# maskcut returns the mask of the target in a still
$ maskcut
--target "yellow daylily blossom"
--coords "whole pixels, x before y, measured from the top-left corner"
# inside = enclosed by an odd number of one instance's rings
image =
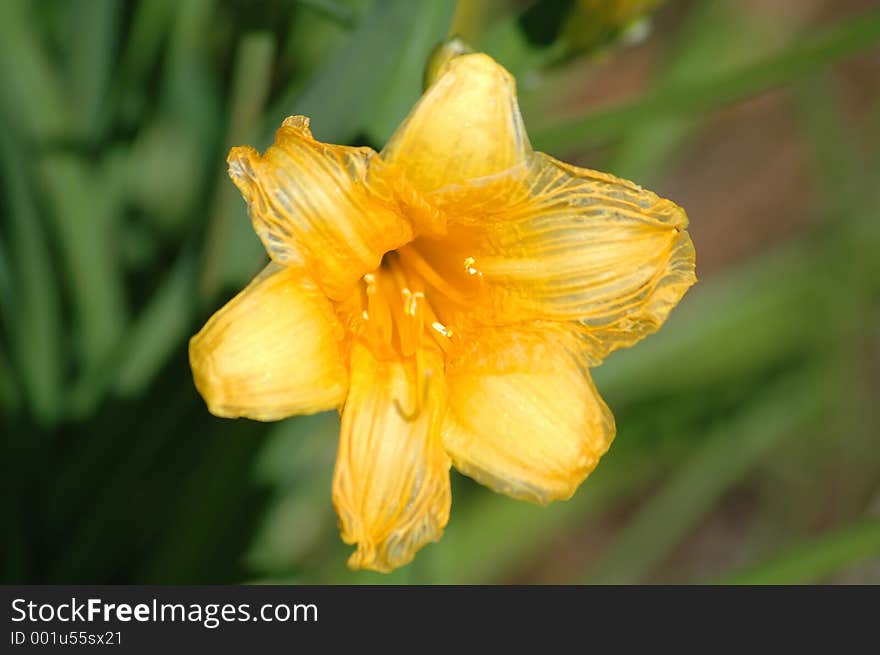
[[[386,572],[409,562],[423,545],[439,539],[450,515],[450,466],[497,491],[538,504],[570,497],[606,452],[616,432],[613,417],[595,389],[588,370],[613,350],[631,345],[657,329],[694,280],[694,250],[682,208],[626,180],[566,164],[531,149],[519,111],[513,77],[489,56],[477,53],[452,57],[383,150],[318,143],[303,116],[286,118],[265,154],[248,147],[233,147],[228,158],[230,175],[244,195],[255,228],[272,260],[253,282],[210,319],[189,345],[195,383],[213,414],[269,421],[339,407],[341,430],[332,493],[344,542],[357,545],[348,565]]]

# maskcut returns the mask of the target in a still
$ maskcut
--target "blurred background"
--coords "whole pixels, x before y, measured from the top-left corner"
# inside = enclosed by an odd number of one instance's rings
[[[0,425],[2,433],[2,581],[8,583],[337,583],[880,582],[880,3],[875,0],[580,0],[504,1],[318,0],[3,0],[0,4]],[[619,435],[610,452],[572,500],[541,508],[500,497],[453,472],[453,512],[445,537],[391,576],[347,571],[329,494],[339,417],[331,413],[270,424],[212,418],[192,384],[186,340],[262,266],[265,256],[224,165],[228,147],[245,143],[264,148],[285,115],[308,114],[317,139],[380,148],[421,92],[423,66],[433,46],[457,33],[516,74],[523,112],[535,147],[572,162],[631,178],[684,206],[689,211],[700,279],[660,332],[594,370],[597,386],[616,415]]]

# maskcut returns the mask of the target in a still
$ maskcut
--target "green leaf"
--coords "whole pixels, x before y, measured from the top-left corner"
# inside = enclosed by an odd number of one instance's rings
[[[102,186],[100,178],[77,158],[69,155],[53,155],[45,159],[39,169],[49,203],[52,226],[58,240],[74,310],[77,356],[84,374],[88,375],[104,364],[117,345],[128,319],[127,297],[117,251],[114,232],[119,209],[118,186]]]
[[[757,30],[745,19],[745,15],[730,0],[713,0],[694,4],[677,30],[666,61],[652,80],[651,86],[653,93],[695,79],[706,79],[745,63],[744,59],[752,60],[761,53],[756,50]],[[649,186],[657,179],[665,164],[684,148],[695,133],[699,133],[698,126],[686,116],[674,116],[663,120],[654,120],[636,124],[624,135],[607,168],[616,175],[629,179],[638,180],[641,185]]]
[[[333,21],[343,26],[348,27],[352,25],[355,19],[355,13],[352,8],[340,2],[334,2],[330,0],[297,0],[297,4],[310,8],[316,13]]]
[[[203,191],[208,181],[212,179],[218,166],[215,154],[225,113],[220,92],[220,72],[211,58],[210,44],[214,31],[217,0],[189,0],[176,4],[176,13],[165,53],[161,92],[159,102],[160,122],[167,121],[181,140],[174,146],[193,156],[186,177],[187,184],[178,187],[179,191],[189,193],[180,204],[188,210],[185,214],[194,218],[199,217],[204,198]]]
[[[404,39],[396,53],[397,61],[392,73],[383,83],[383,93],[379,96],[371,117],[365,127],[373,142],[379,145],[384,144],[407,115],[422,93],[424,70],[428,57],[436,44],[441,41],[451,20],[453,2],[411,3],[418,7],[418,12],[412,20],[409,32],[404,34]]]
[[[844,216],[852,215],[857,220],[861,220],[866,204],[870,204],[871,190],[874,185],[874,178],[869,174],[867,163],[862,157],[854,140],[854,136],[848,126],[834,80],[826,74],[800,81],[794,88],[797,113],[810,153],[810,162],[815,185],[820,193],[821,213],[824,220],[837,222]]]
[[[329,471],[333,468],[340,423],[338,412],[324,412],[318,414],[296,417],[279,422],[268,432],[255,463],[255,479],[261,482],[276,485],[280,487],[288,487],[304,480],[317,477],[329,483]],[[327,472],[326,477],[321,471]]]
[[[562,44],[558,42],[554,45],[544,47],[531,43],[520,27],[518,14],[508,14],[500,19],[483,33],[474,45],[479,50],[487,53],[499,61],[517,80],[520,87],[524,86],[529,78],[535,77],[535,71],[548,62],[562,53]]]
[[[164,237],[179,237],[185,233],[193,215],[193,204],[201,198],[199,186],[192,173],[207,163],[203,148],[188,131],[186,122],[164,111],[152,122],[142,126],[133,141],[120,148],[118,156],[125,179],[124,183],[128,202],[142,213],[142,228]],[[223,162],[218,155],[216,163],[219,169]]]
[[[828,333],[825,326],[815,322],[815,308],[821,301],[822,267],[817,262],[817,250],[808,239],[791,241],[741,267],[700,282],[688,293],[659,332],[632,348],[615,353],[593,372],[597,386],[613,407],[649,393],[669,396],[700,388],[723,375],[730,379],[756,372],[810,352],[825,342]]]
[[[723,73],[710,79],[684,82],[658,90],[629,104],[566,121],[531,132],[532,141],[537,149],[553,152],[582,147],[625,135],[632,125],[680,115],[690,115],[722,106],[786,84],[880,43],[880,11],[870,11],[848,19],[818,34],[812,34],[796,39],[793,44],[782,52],[735,70]]]
[[[339,3],[338,17],[311,3],[300,3],[299,9],[290,13],[288,30],[281,41],[280,61],[276,74],[283,85],[281,95],[275,102],[266,122],[270,131],[278,124],[268,118],[277,118],[278,123],[288,107],[292,107],[301,93],[324,63],[344,46],[362,16],[372,4],[371,0],[345,0]]]
[[[148,97],[148,77],[151,67],[162,55],[162,47],[174,18],[175,6],[174,0],[151,0],[137,3],[130,24],[128,34],[123,44],[118,65],[113,75],[110,104],[116,109],[119,104],[119,110],[127,123],[133,124],[141,120],[143,107]]]
[[[162,367],[186,339],[195,311],[195,263],[190,253],[182,255],[136,318],[122,341],[119,351],[122,355],[113,386],[114,391],[121,396],[133,397],[143,392],[153,380]]]
[[[62,369],[65,360],[61,348],[62,323],[59,292],[50,248],[23,170],[24,164],[5,132],[0,131],[0,162],[2,166],[9,224],[10,257],[9,266],[14,285],[10,292],[9,304],[3,303],[4,322],[9,326],[13,360],[17,366],[29,408],[39,423],[51,424],[60,417],[61,407]]]
[[[21,400],[18,386],[19,387],[13,367],[6,353],[0,348],[0,417],[4,418],[14,416],[19,410]]]
[[[729,584],[753,584],[772,585],[814,583],[840,571],[846,567],[871,559],[880,558],[880,519],[868,519],[861,522],[845,526],[827,534],[797,545],[769,560],[758,564],[725,580]]]
[[[300,114],[312,117],[312,128],[317,139],[337,143],[349,142],[360,133],[369,129],[373,121],[379,118],[376,135],[385,134],[393,118],[402,119],[404,115],[396,116],[413,93],[418,98],[421,82],[421,67],[435,42],[443,38],[446,29],[438,30],[444,16],[450,16],[454,4],[449,0],[432,3],[420,3],[409,0],[386,0],[376,3],[360,22],[342,49],[326,62],[293,105],[283,104],[272,111],[268,119],[269,129],[274,129],[286,114]],[[421,55],[418,61],[402,61],[402,52],[409,52],[411,56]],[[390,88],[393,95],[386,99]]]
[[[200,283],[201,294],[204,299],[211,299],[224,284],[239,286],[256,273],[266,258],[262,245],[254,232],[239,193],[227,176],[223,165],[215,191],[211,216],[208,229]],[[270,33],[251,33],[242,38],[237,54],[232,86],[230,120],[227,130],[226,148],[256,139],[258,127],[269,91],[276,40]]]
[[[80,133],[91,143],[96,142],[102,131],[107,117],[107,97],[111,73],[116,57],[117,38],[120,34],[120,21],[123,5],[116,0],[73,0],[67,4],[69,33],[66,40],[70,90],[68,107],[76,117]]]
[[[279,495],[270,502],[246,556],[248,567],[262,574],[283,574],[296,569],[299,562],[303,561],[331,529],[335,531],[336,522],[333,516],[323,511],[327,500],[328,488],[310,488],[295,489]]]
[[[639,582],[672,551],[706,513],[712,509],[725,492],[738,482],[787,438],[795,436],[822,415],[828,403],[824,389],[811,375],[797,380],[787,379],[764,391],[756,406],[745,408],[739,418],[719,425],[688,458],[679,471],[644,503],[619,537],[608,546],[603,556],[592,565],[586,581],[595,584],[629,584]]]
[[[46,50],[34,28],[29,12],[34,10],[34,4],[21,0],[8,0],[0,3],[0,40],[5,50],[0,59],[0,106],[14,124],[27,138],[43,141],[68,137],[71,131],[70,117],[65,110],[64,94],[58,79],[57,71],[53,69]]]
[[[497,582],[518,569],[530,558],[537,557],[555,541],[561,532],[573,525],[583,525],[615,504],[631,497],[655,476],[665,461],[647,449],[625,456],[618,449],[609,453],[584,486],[571,500],[542,507],[510,499],[480,487],[474,488],[467,503],[459,503],[460,494],[455,493],[454,509],[442,541],[430,554],[430,572],[432,581],[448,584]]]

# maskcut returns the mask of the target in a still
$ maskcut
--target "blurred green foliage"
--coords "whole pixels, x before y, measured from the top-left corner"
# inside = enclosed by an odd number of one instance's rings
[[[667,1],[658,15],[607,25],[610,3],[374,0],[3,1],[0,5],[0,328],[4,540],[2,582],[419,582],[791,582],[878,579],[880,472],[877,412],[880,300],[880,94],[860,98],[868,119],[853,122],[833,66],[870,52],[877,72],[880,10],[838,11],[832,20],[797,26],[781,11],[760,15],[731,0]],[[387,576],[347,571],[329,495],[339,417],[328,413],[268,425],[210,417],[192,385],[186,354],[187,338],[261,267],[265,257],[237,192],[225,176],[225,151],[244,142],[264,149],[284,115],[304,112],[320,140],[381,146],[420,94],[424,63],[437,42],[456,33],[497,58],[515,74],[535,147],[661,188],[682,156],[713,128],[714,111],[783,87],[809,172],[810,215],[798,229],[750,256],[704,276],[660,333],[595,370],[596,383],[616,414],[619,434],[612,451],[571,501],[540,508],[499,497],[454,473],[454,510],[444,541],[425,549],[412,565]],[[591,110],[575,100],[598,67],[614,67],[634,38],[632,24],[654,45],[652,74],[628,99]],[[749,510],[735,533],[711,527],[731,514],[731,499],[746,496]],[[739,190],[722,186],[711,191],[717,206],[740,202]],[[700,271],[701,233],[702,215],[691,215]],[[697,537],[708,534],[724,545],[718,557]]]

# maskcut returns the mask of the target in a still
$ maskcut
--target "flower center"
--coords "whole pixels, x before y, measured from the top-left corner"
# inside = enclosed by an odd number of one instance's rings
[[[407,358],[416,356],[422,348],[437,347],[446,352],[457,337],[457,331],[453,324],[457,316],[471,306],[480,286],[482,276],[473,257],[458,258],[444,256],[438,242],[425,239],[417,240],[385,254],[379,268],[363,276],[358,285],[357,293],[344,307],[348,325],[355,335],[367,341],[375,355],[382,357]]]

